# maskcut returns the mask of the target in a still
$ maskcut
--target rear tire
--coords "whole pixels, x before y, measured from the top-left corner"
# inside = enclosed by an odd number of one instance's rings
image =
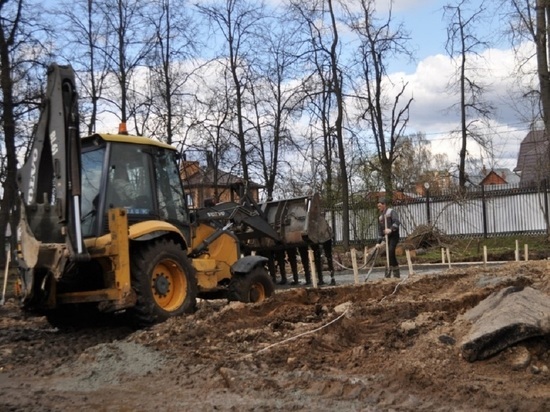
[[[143,246],[132,252],[131,261],[131,271],[132,285],[137,297],[136,305],[129,311],[136,325],[142,327],[162,322],[170,317],[177,316],[193,311],[196,307],[197,283],[194,270],[182,248],[171,240],[163,239],[147,243]]]
[[[238,301],[246,303],[251,303],[262,302],[271,296],[274,292],[274,283],[264,267],[260,266],[253,269],[250,273],[243,275],[235,275],[232,279],[229,285],[228,300],[231,301]]]

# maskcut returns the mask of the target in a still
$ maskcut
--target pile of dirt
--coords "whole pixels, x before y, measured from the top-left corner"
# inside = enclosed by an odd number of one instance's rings
[[[533,288],[550,295],[549,262],[539,261],[444,271],[431,275],[416,275],[407,279],[383,279],[356,286],[352,285],[316,289],[300,287],[281,290],[263,304],[227,303],[223,301],[201,301],[197,312],[187,317],[173,319],[146,330],[133,331],[125,326],[113,325],[69,331],[59,331],[50,327],[43,318],[22,316],[13,300],[0,309],[0,410],[60,411],[65,410],[158,410],[240,410],[313,410],[318,411],[351,410],[449,411],[464,410],[537,411],[550,410],[550,336],[536,337],[515,344],[484,361],[469,362],[461,357],[461,342],[472,327],[463,315],[494,292],[510,286]]]

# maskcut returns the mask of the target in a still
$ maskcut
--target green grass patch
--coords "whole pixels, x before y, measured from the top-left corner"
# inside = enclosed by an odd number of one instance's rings
[[[525,260],[525,245],[527,245],[527,251],[529,260],[538,260],[550,257],[550,243],[546,236],[518,236],[516,237],[501,237],[487,238],[453,239],[445,245],[450,250],[451,258],[451,262],[464,262],[483,261],[484,257],[484,246],[486,247],[487,261],[511,261],[515,260],[517,248],[520,260]],[[414,260],[417,263],[437,263],[442,261],[442,256],[441,247],[434,246],[429,248],[421,250],[417,250]],[[405,255],[399,258],[406,262]]]

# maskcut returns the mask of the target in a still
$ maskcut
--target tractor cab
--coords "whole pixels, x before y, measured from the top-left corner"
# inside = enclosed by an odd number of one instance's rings
[[[129,224],[151,220],[163,220],[180,226],[189,222],[187,207],[176,160],[177,153],[171,146],[142,137],[119,135],[101,135],[97,134],[83,139],[82,144],[82,231],[84,237],[98,237],[108,232],[107,211],[114,208],[124,208],[127,212]]]

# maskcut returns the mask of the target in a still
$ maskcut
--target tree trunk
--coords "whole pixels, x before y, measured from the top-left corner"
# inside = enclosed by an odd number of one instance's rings
[[[343,227],[342,240],[344,248],[349,248],[350,239],[349,238],[350,221],[349,212],[349,193],[348,176],[345,151],[343,126],[344,106],[344,99],[342,87],[342,77],[340,74],[337,51],[339,38],[338,35],[338,29],[335,15],[332,4],[332,0],[328,1],[333,32],[333,39],[330,52],[333,91],[337,102],[337,116],[335,122],[335,129],[338,149],[340,185],[341,189],[342,207],[342,223]]]
[[[542,117],[544,124],[547,137],[550,131],[550,75],[548,65],[548,47],[549,47],[547,34],[548,28],[548,24],[550,13],[550,6],[548,0],[537,0],[536,15],[536,41],[537,69],[540,85],[542,112]]]
[[[14,208],[17,196],[17,187],[16,178],[17,166],[15,144],[15,137],[16,133],[14,107],[12,71],[12,63],[10,57],[10,50],[12,46],[13,39],[4,35],[7,28],[2,25],[0,27],[0,87],[2,91],[3,101],[2,119],[7,161],[6,177],[3,188],[3,197],[0,204],[0,261],[5,261],[5,235],[7,226],[10,220],[10,215]],[[16,33],[17,21],[13,22],[9,32]],[[12,237],[16,234],[12,230]]]

